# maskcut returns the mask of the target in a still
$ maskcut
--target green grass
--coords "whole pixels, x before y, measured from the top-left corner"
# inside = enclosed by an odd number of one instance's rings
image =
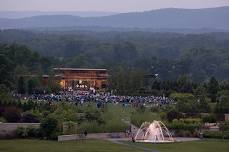
[[[223,141],[219,140],[209,140],[197,141],[177,143],[161,144],[144,144],[140,143],[124,142],[125,145],[119,144],[115,144],[108,141],[96,140],[77,141],[61,142],[54,141],[38,140],[28,140],[19,139],[15,140],[0,140],[0,152],[144,152],[140,147],[144,147],[150,149],[153,151],[162,152],[229,152],[229,141],[227,140]]]
[[[175,143],[158,144],[154,144],[146,143],[148,144],[137,143],[137,145],[142,146],[155,150],[159,152],[229,152],[229,140],[223,140],[225,141],[219,140],[204,140],[202,141],[194,141]]]
[[[139,151],[134,148],[127,146],[115,144],[108,141],[96,140],[77,141],[59,142],[55,141],[39,140],[25,140],[20,139],[16,140],[0,140],[0,152],[141,152],[143,151]]]

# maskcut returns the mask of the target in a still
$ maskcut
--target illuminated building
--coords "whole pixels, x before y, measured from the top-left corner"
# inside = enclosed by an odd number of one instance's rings
[[[59,81],[59,83],[62,89],[74,89],[72,90],[80,89],[84,90],[91,88],[93,88],[97,90],[105,89],[107,87],[108,81],[108,71],[105,69],[93,69],[75,68],[54,68],[54,71]]]

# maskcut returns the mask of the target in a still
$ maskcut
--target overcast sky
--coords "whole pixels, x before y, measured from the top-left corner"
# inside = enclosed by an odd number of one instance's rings
[[[203,8],[223,6],[229,6],[229,0],[0,0],[0,11],[100,11],[117,12],[121,12],[140,11],[171,7],[180,8]]]

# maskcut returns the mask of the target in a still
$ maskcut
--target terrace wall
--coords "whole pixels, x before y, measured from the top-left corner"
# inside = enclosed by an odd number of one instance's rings
[[[22,127],[27,128],[29,127],[34,128],[38,128],[40,127],[40,123],[0,123],[0,138],[11,138],[16,136],[16,131],[18,127]]]

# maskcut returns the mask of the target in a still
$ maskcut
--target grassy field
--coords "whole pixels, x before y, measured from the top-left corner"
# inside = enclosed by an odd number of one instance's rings
[[[144,152],[140,147],[145,147],[153,151],[162,152],[217,152],[229,152],[229,141],[215,141],[211,140],[207,141],[199,141],[189,142],[170,144],[147,144],[133,143],[127,142],[128,145],[116,144],[107,141],[97,140],[78,141],[64,142],[51,141],[39,140],[23,140],[20,139],[16,140],[0,140],[0,152]]]
[[[142,152],[127,146],[119,145],[107,141],[97,140],[76,141],[64,142],[51,141],[41,140],[0,140],[0,152],[121,152],[119,151],[128,152]]]
[[[137,143],[137,145],[143,146],[154,150],[160,152],[229,152],[229,140],[219,141],[221,140],[205,140],[201,141],[193,141],[176,143],[160,144],[143,144]],[[136,145],[135,143],[134,145]]]

